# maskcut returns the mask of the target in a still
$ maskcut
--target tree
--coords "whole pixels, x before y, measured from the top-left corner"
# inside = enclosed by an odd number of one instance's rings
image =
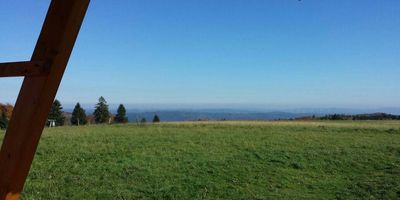
[[[160,121],[160,119],[158,115],[155,115],[153,119],[153,123],[159,123]]]
[[[57,126],[62,126],[64,125],[65,117],[64,117],[62,109],[63,109],[61,104],[57,99],[54,101],[48,116],[48,119],[55,120],[56,127]]]
[[[0,129],[6,129],[8,125],[8,120],[6,114],[7,113],[3,111],[2,113],[1,111],[0,122]]]
[[[10,119],[12,114],[13,109],[14,107],[10,104],[6,103],[8,104],[4,104],[0,103],[0,112],[5,112],[7,118]]]
[[[94,113],[93,114],[95,117],[95,122],[98,123],[105,123],[109,121],[110,116],[110,112],[109,112],[107,103],[105,99],[101,96],[99,99],[99,102],[96,104]]]
[[[142,124],[146,124],[147,121],[146,118],[142,118],[140,122]]]
[[[73,112],[72,111],[71,124],[74,125],[83,125],[87,124],[86,114],[84,109],[80,107],[79,101],[75,106]]]
[[[124,104],[120,104],[117,110],[117,114],[114,119],[115,122],[118,123],[124,123],[128,122],[128,118],[126,116],[126,110],[124,106],[122,105]]]

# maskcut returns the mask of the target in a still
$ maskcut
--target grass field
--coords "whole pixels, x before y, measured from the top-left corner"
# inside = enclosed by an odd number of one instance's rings
[[[65,127],[46,129],[40,144],[23,193],[23,199],[357,199],[400,199],[400,121],[374,121],[354,122],[345,122],[233,122],[167,123],[146,126],[128,125]]]

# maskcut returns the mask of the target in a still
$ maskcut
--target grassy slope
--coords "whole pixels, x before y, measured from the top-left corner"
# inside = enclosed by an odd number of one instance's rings
[[[400,198],[400,122],[229,122],[225,123],[174,123],[140,127],[134,125],[108,126],[68,127],[46,129],[34,161],[23,195],[24,199],[197,199],[274,199],[278,198],[299,199]]]

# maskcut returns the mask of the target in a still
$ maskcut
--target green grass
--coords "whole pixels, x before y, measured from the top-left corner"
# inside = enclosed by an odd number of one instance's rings
[[[366,122],[249,122],[173,123],[143,126],[129,125],[66,127],[46,129],[42,138],[22,196],[23,199],[400,199],[400,122],[390,121],[368,121]]]

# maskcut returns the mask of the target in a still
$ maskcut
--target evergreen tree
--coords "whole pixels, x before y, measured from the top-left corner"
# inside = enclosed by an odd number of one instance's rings
[[[153,119],[153,123],[157,123],[160,122],[160,119],[158,115],[155,115]]]
[[[48,116],[48,119],[55,120],[56,127],[57,126],[62,126],[64,125],[65,117],[64,117],[62,109],[63,109],[61,104],[57,99],[54,101]]]
[[[6,129],[8,125],[8,120],[5,112],[1,112],[0,121],[0,129]]]
[[[128,122],[128,118],[126,116],[126,110],[124,106],[122,105],[124,104],[120,104],[117,110],[117,114],[114,119],[115,122],[118,123],[124,123]]]
[[[95,118],[95,122],[98,123],[104,123],[108,122],[108,121],[110,117],[110,112],[109,112],[107,103],[105,99],[101,96],[99,99],[99,102],[96,104],[94,113],[93,114]]]
[[[72,113],[71,122],[72,125],[85,125],[87,122],[85,110],[80,106],[79,101],[75,106],[75,107]]]

